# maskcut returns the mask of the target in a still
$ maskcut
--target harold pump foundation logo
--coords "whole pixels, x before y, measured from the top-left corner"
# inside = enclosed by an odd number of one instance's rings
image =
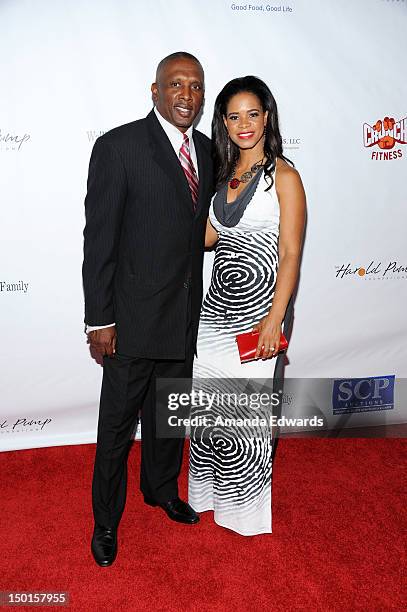
[[[364,146],[367,148],[375,147],[371,152],[371,160],[394,160],[403,156],[403,152],[401,148],[395,149],[396,144],[407,145],[407,116],[397,121],[391,117],[386,117],[382,120],[378,119],[373,126],[365,122],[363,125],[363,134]]]
[[[21,151],[24,147],[24,146],[31,138],[30,134],[24,133],[17,133],[4,130],[0,128],[0,151]]]
[[[335,266],[335,275],[337,279],[352,278],[361,278],[365,280],[394,280],[407,279],[407,266],[405,263],[395,260],[382,261],[376,260],[371,260],[368,265],[357,265],[347,262]]]
[[[0,418],[0,434],[19,433],[24,433],[36,431],[42,431],[51,423],[53,419],[51,417],[47,418],[30,418],[24,417],[22,418],[6,419]]]

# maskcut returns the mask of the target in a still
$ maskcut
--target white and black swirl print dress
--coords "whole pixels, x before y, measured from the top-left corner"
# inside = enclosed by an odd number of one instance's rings
[[[267,380],[267,388],[271,387],[275,360],[259,360],[241,365],[235,340],[236,334],[248,331],[269,311],[274,294],[278,264],[279,204],[274,184],[266,193],[267,182],[262,175],[253,196],[236,226],[230,227],[221,224],[215,216],[212,203],[209,214],[211,222],[219,234],[210,286],[204,300],[201,313],[196,360],[194,366],[194,387],[196,391],[232,394],[240,392],[253,379]],[[244,406],[218,403],[215,407],[201,404],[193,410],[192,416],[210,415],[209,425],[191,429],[189,485],[189,502],[197,512],[213,510],[215,523],[246,536],[272,532],[271,499],[272,469],[272,442],[271,427],[245,428],[234,426],[234,419],[248,417],[248,410]],[[262,417],[272,414],[269,408],[263,409]],[[229,416],[233,422],[225,425]]]

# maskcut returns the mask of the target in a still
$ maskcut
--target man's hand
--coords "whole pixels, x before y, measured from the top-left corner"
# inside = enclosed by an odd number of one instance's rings
[[[87,334],[90,347],[103,356],[106,355],[110,356],[114,355],[116,348],[116,329],[114,325],[109,327],[96,330],[92,331]]]

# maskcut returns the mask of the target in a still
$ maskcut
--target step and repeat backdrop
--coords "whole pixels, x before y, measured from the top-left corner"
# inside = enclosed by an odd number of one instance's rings
[[[148,3],[136,0],[0,0],[1,37],[0,156],[1,226],[0,309],[1,340],[0,449],[5,450],[95,441],[102,366],[90,356],[84,332],[81,272],[85,190],[89,158],[96,138],[113,127],[147,115],[152,106],[150,88],[159,59],[177,50],[187,50],[200,58],[206,73],[206,101],[199,128],[209,135],[215,96],[228,80],[251,73],[267,81],[278,102],[285,152],[300,171],[307,192],[308,218],[292,334],[285,376],[296,380],[301,392],[293,403],[288,393],[282,410],[288,415],[301,414],[302,406],[317,405],[331,428],[340,423],[353,427],[406,422],[407,395],[402,383],[407,374],[407,246],[407,82],[405,77],[407,0],[294,0],[250,3],[225,0],[155,0]],[[213,253],[205,257],[205,284],[209,283]]]

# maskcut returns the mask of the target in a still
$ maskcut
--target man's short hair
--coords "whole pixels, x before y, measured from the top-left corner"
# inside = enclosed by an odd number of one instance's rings
[[[156,70],[156,80],[158,80],[160,72],[164,69],[167,64],[176,59],[188,59],[197,63],[201,68],[203,70],[202,66],[199,60],[193,55],[187,52],[183,51],[179,51],[171,54],[162,59],[159,63]]]

